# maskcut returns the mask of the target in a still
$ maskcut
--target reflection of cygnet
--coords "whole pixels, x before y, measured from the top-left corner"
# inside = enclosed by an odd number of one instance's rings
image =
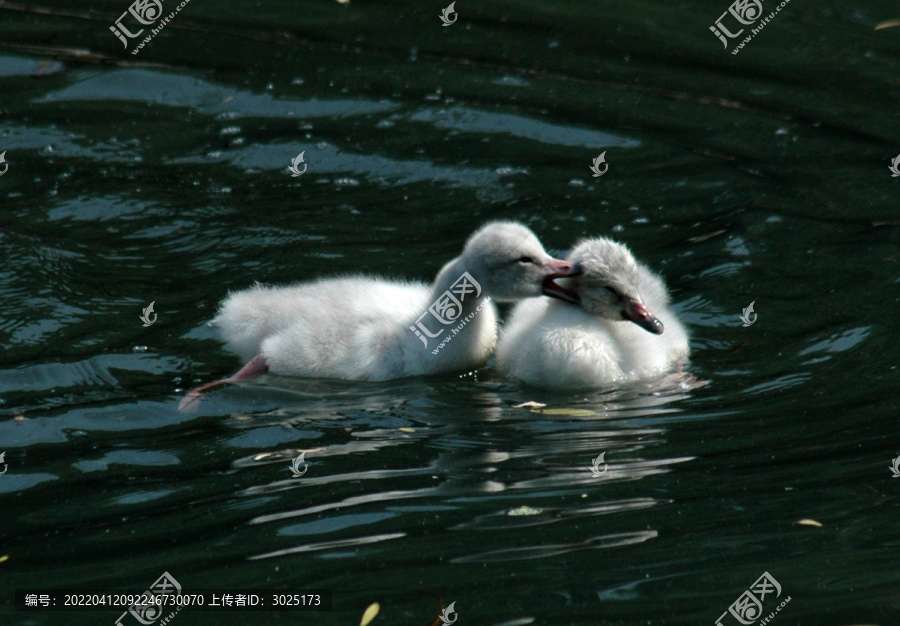
[[[502,332],[496,355],[498,368],[506,375],[536,386],[563,389],[589,389],[611,384],[653,379],[668,373],[688,359],[689,349],[686,331],[668,307],[669,297],[662,279],[637,262],[625,246],[605,238],[584,240],[572,250],[567,260],[582,266],[582,276],[558,280],[558,284],[581,304],[575,305],[546,298],[529,299],[517,305]]]

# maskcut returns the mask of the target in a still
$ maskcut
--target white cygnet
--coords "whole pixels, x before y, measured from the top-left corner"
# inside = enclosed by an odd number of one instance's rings
[[[491,222],[474,233],[468,240],[461,255],[443,266],[432,285],[368,277],[327,278],[291,287],[255,287],[232,294],[225,299],[215,320],[229,349],[250,362],[234,376],[195,389],[182,402],[182,409],[198,398],[201,392],[219,384],[238,382],[264,370],[280,375],[378,381],[411,376],[461,371],[483,365],[493,351],[497,340],[497,313],[492,301],[514,301],[541,295],[547,289],[549,296],[566,297],[552,279],[578,274],[574,263],[551,258],[531,230],[515,222]]]
[[[689,356],[688,334],[669,307],[669,295],[661,278],[637,261],[626,246],[605,238],[583,240],[569,253],[568,260],[582,268],[582,275],[560,281],[555,290],[550,285],[544,290],[578,305],[542,297],[530,299],[517,305],[502,332],[496,353],[497,368],[506,375],[535,386],[559,389],[588,389],[623,383],[649,380],[664,376],[682,365]]]

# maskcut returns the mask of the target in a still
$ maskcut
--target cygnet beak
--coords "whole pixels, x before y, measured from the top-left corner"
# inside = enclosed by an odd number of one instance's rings
[[[664,327],[661,321],[650,313],[650,312],[642,302],[631,301],[627,301],[623,307],[622,312],[622,318],[631,321],[649,332],[659,335],[663,333]]]
[[[551,278],[556,278],[580,275],[584,272],[580,263],[557,259],[550,259],[545,265],[555,273]]]
[[[562,287],[554,282],[554,279],[580,275],[583,271],[582,266],[578,263],[562,260],[552,259],[545,265],[551,269],[554,273],[544,279],[542,283],[542,293],[547,296],[559,299],[574,304],[580,304],[581,300],[577,293]]]

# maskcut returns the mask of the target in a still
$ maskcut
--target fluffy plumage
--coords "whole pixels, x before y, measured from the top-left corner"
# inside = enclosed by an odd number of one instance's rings
[[[283,375],[368,380],[379,380],[462,370],[482,365],[494,349],[497,338],[497,313],[490,300],[511,301],[541,295],[544,280],[571,273],[572,264],[550,258],[529,228],[515,222],[493,222],[471,235],[460,256],[446,264],[438,274],[434,285],[365,277],[324,279],[297,286],[278,288],[258,286],[227,296],[214,323],[220,327],[226,346],[247,361],[260,354],[271,372]],[[450,306],[441,314],[454,322],[446,325],[429,312],[429,306],[441,299]],[[476,285],[459,279],[467,272]],[[445,294],[453,288],[457,302]],[[440,341],[450,337],[436,353]]]
[[[558,281],[561,287],[569,290],[580,299],[580,306],[544,298],[527,300],[517,305],[502,333],[496,354],[498,368],[505,374],[535,386],[564,389],[586,389],[661,377],[687,359],[689,352],[687,333],[669,307],[669,297],[662,279],[636,260],[626,246],[605,238],[583,240],[569,253],[568,260],[580,264],[584,273],[580,276]]]

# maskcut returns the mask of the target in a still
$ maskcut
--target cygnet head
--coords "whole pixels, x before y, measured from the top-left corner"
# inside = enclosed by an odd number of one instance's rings
[[[491,298],[498,301],[513,301],[545,294],[555,297],[568,298],[552,281],[556,278],[578,275],[580,268],[573,262],[553,258],[546,253],[541,243],[531,230],[517,222],[491,222],[475,232],[468,240],[460,258],[467,269],[479,282]]]
[[[640,270],[634,257],[626,246],[605,238],[595,238],[582,241],[573,249],[568,258],[582,267],[584,273],[564,287],[573,291],[580,297],[580,306],[589,313],[599,318],[614,321],[628,320],[654,334],[662,334],[664,329],[662,323],[645,306],[638,289]]]

